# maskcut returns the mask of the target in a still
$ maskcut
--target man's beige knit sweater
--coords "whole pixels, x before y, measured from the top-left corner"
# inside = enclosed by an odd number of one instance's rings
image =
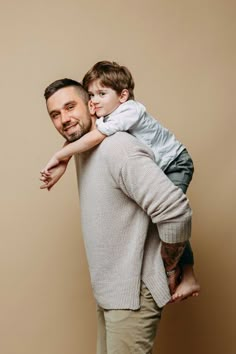
[[[81,210],[81,223],[94,295],[98,304],[105,309],[138,309],[140,305],[139,299],[140,283],[142,279],[158,305],[162,307],[171,299],[162,259],[160,253],[160,240],[170,243],[185,241],[190,237],[191,227],[191,210],[186,197],[179,188],[175,187],[155,163],[152,152],[131,135],[121,132],[107,138],[97,147],[76,157]]]

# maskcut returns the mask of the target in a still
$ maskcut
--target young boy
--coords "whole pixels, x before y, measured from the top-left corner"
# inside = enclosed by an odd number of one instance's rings
[[[185,194],[192,178],[193,170],[193,162],[186,149],[175,137],[171,132],[162,126],[152,117],[147,113],[145,107],[140,103],[134,100],[134,82],[131,74],[127,68],[114,62],[103,61],[97,63],[88,71],[83,80],[83,86],[89,92],[91,109],[97,115],[97,129],[86,134],[78,140],[66,145],[53,156],[41,173],[46,179],[50,180],[50,169],[58,165],[63,161],[71,157],[72,155],[86,151],[101,143],[106,137],[120,131],[127,131],[145,144],[153,151],[156,162],[174,184],[181,188]],[[181,281],[177,288],[173,290],[172,299],[174,301],[187,297],[191,295],[196,296],[200,292],[200,287],[195,277],[193,269],[193,255],[189,242],[180,261],[180,266],[182,270]],[[168,275],[171,289],[171,274]],[[57,120],[57,116],[51,118]]]

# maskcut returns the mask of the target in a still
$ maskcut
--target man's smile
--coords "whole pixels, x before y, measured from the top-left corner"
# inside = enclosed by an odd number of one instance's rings
[[[63,130],[66,132],[67,132],[71,129],[77,126],[78,124],[78,122],[77,122],[74,124],[64,128]]]

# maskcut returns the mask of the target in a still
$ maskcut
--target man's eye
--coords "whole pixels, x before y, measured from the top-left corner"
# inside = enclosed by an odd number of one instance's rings
[[[69,105],[67,108],[68,110],[72,110],[74,107],[74,105]]]
[[[51,119],[56,119],[59,115],[59,113],[54,113],[51,117],[53,118]]]

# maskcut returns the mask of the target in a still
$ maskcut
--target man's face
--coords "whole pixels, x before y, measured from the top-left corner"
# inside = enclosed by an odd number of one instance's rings
[[[60,89],[51,96],[47,101],[47,106],[48,112],[56,129],[68,142],[72,142],[78,139],[89,131],[91,127],[91,117],[89,112],[88,107],[80,97],[76,87],[71,86]]]

